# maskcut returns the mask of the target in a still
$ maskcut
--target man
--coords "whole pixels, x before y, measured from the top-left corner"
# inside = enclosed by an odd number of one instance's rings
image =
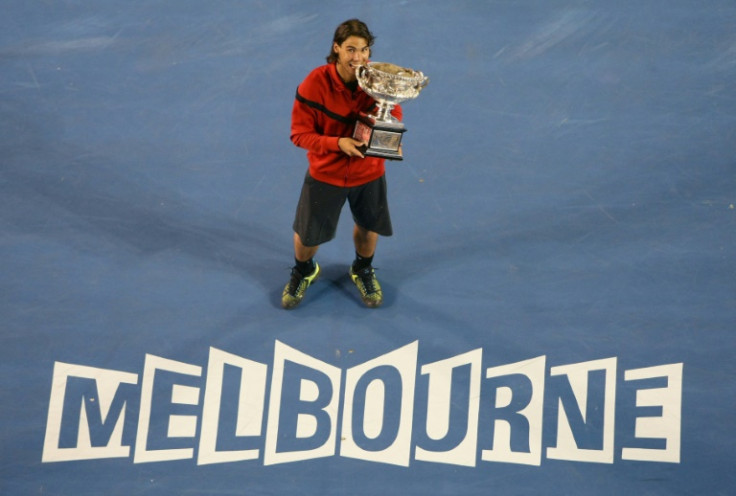
[[[349,270],[349,275],[356,286],[365,305],[372,308],[380,306],[383,300],[381,288],[375,276],[372,263],[379,235],[391,236],[392,228],[388,207],[384,159],[364,156],[361,150],[367,143],[351,138],[358,113],[368,111],[375,106],[375,101],[359,88],[355,72],[357,67],[368,63],[375,37],[361,20],[351,19],[343,23],[336,29],[326,64],[313,70],[298,87],[292,113],[291,139],[294,144],[307,150],[309,168],[305,177],[293,225],[295,262],[290,278],[282,294],[282,306],[287,309],[295,308],[302,300],[306,290],[320,275],[320,266],[314,261],[319,245],[334,238],[341,209],[347,199],[355,223],[353,233],[356,256]],[[391,113],[399,120],[402,116],[401,107],[397,105]]]

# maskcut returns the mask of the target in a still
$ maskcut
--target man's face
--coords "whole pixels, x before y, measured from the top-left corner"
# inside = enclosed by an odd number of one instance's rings
[[[333,49],[338,56],[337,65],[338,74],[346,81],[352,81],[356,79],[355,74],[355,68],[368,62],[370,54],[370,48],[367,44],[364,38],[356,36],[350,36],[340,45],[333,43]]]

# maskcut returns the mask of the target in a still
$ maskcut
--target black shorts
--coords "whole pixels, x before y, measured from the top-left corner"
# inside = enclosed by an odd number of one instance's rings
[[[338,187],[313,179],[307,171],[302,189],[293,225],[294,232],[298,233],[304,246],[317,246],[334,238],[340,214],[346,200],[348,201],[354,221],[358,226],[383,236],[392,236],[392,228],[387,199],[387,188],[385,175],[366,184],[354,187]]]

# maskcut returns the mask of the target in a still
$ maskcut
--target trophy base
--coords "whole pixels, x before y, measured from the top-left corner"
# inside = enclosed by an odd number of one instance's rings
[[[403,159],[400,152],[401,141],[403,134],[406,130],[404,126],[401,122],[388,122],[378,121],[366,115],[361,115],[356,122],[353,138],[366,142],[366,146],[359,148],[364,156],[370,156],[399,161]]]

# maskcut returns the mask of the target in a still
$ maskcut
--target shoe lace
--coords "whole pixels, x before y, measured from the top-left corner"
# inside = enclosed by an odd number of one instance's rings
[[[289,282],[288,293],[296,297],[302,289],[301,287],[304,280],[304,278],[301,274],[296,268],[292,268],[290,280]]]
[[[358,275],[364,287],[367,294],[375,293],[377,289],[375,285],[376,279],[374,275],[374,270],[370,266],[359,271]]]

